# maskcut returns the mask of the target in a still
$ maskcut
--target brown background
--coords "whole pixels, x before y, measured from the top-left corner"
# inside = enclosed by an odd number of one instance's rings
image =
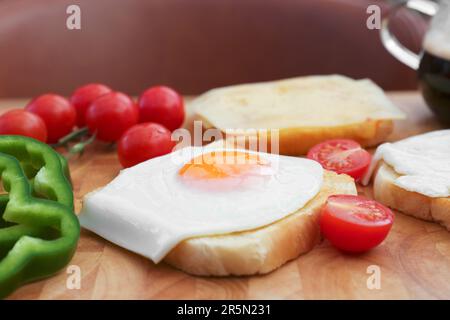
[[[130,94],[137,94],[148,86],[161,83],[173,86],[185,94],[197,94],[213,87],[237,83],[268,80],[301,75],[339,73],[356,78],[369,77],[386,89],[416,89],[415,73],[392,58],[381,45],[378,30],[366,29],[367,9],[369,4],[379,3],[386,14],[386,1],[345,0],[125,0],[0,0],[0,97],[27,97],[50,91],[67,94],[82,83],[98,81]],[[412,49],[418,51],[426,25],[421,17],[403,12],[396,20],[394,27],[401,40]],[[66,9],[69,4],[78,4],[81,8],[81,30],[67,30],[66,25]]]

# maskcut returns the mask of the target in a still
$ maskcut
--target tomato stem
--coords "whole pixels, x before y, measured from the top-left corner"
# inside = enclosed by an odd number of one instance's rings
[[[93,134],[93,135],[86,140],[84,141],[79,142],[69,149],[69,157],[76,155],[82,156],[84,152],[86,147],[94,141],[96,137],[96,133]]]
[[[58,147],[65,146],[70,142],[74,140],[78,139],[88,134],[89,131],[87,127],[84,127],[77,130],[73,131],[65,136],[59,139],[57,143],[50,145],[55,148]]]

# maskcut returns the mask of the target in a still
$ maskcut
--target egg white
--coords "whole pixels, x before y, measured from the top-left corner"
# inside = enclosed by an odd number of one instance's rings
[[[273,175],[267,176],[255,177],[243,187],[230,190],[209,191],[201,188],[190,187],[183,182],[178,173],[181,167],[196,155],[212,151],[197,147],[188,147],[168,155],[152,159],[122,171],[113,181],[103,188],[85,196],[82,210],[79,217],[83,227],[122,247],[147,257],[157,263],[162,260],[167,253],[180,242],[191,237],[224,234],[258,228],[272,223],[300,209],[320,191],[323,177],[323,169],[317,162],[306,159],[262,153],[257,153],[259,157],[268,160],[275,169]],[[223,151],[228,149],[217,149],[214,151]]]
[[[379,146],[375,153],[370,167],[362,182],[367,185],[379,161],[383,160],[395,170],[400,176],[395,179],[394,183],[401,188],[408,191],[419,193],[426,196],[435,198],[444,197],[442,198],[450,197],[450,129],[430,132],[414,136],[392,143],[385,143]]]

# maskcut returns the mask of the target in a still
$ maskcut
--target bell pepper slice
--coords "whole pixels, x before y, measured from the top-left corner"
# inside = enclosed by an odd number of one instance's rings
[[[49,276],[59,271],[69,263],[76,249],[80,231],[79,223],[73,209],[73,194],[67,174],[68,170],[66,161],[50,147],[33,139],[17,136],[0,136],[0,174],[4,189],[9,194],[0,196],[0,297],[5,297],[23,284]]]

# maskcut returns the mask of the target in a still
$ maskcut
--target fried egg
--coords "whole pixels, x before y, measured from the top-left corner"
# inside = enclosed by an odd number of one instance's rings
[[[156,263],[162,260],[169,251],[182,241],[192,237],[225,234],[255,229],[270,224],[295,212],[301,208],[318,193],[322,185],[323,169],[317,162],[306,159],[234,149],[206,149],[199,147],[188,147],[164,156],[152,159],[122,171],[114,180],[104,187],[86,195],[83,202],[83,207],[79,217],[83,227],[120,246],[149,258]]]

